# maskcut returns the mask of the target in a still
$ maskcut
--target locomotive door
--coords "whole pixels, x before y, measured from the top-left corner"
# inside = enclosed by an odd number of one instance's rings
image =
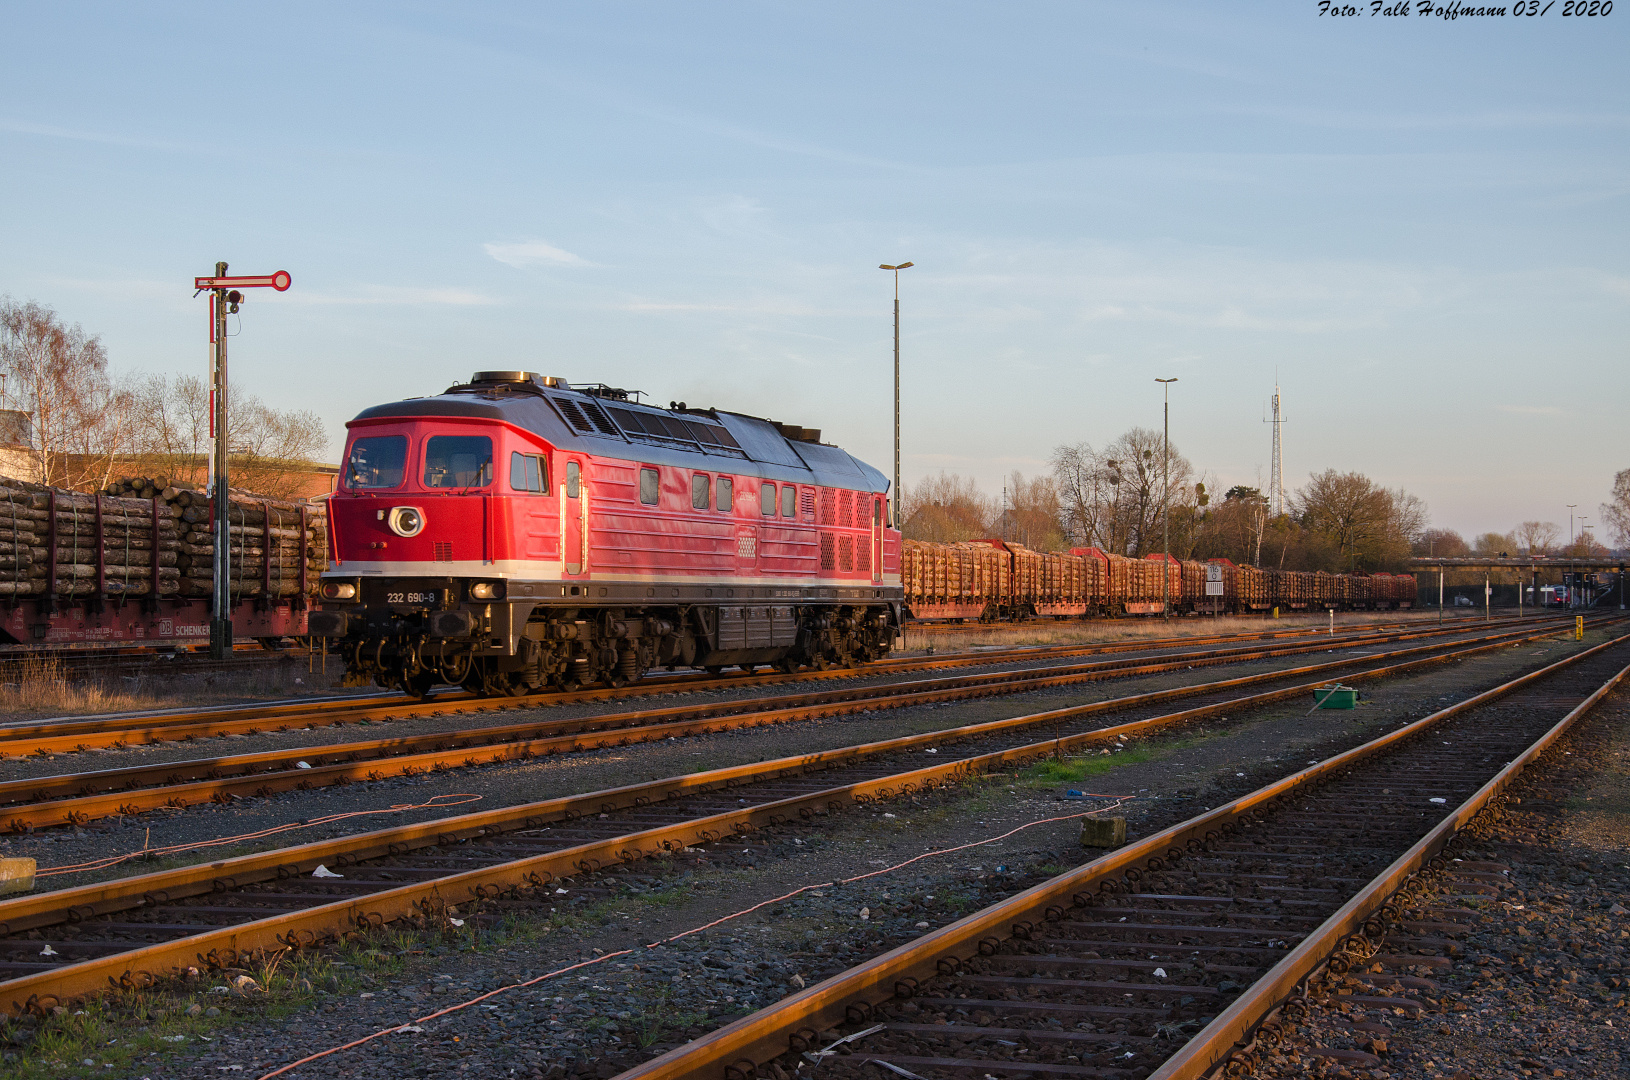
[[[871,564],[872,570],[872,580],[874,584],[882,582],[883,543],[882,531],[883,513],[883,500],[874,496],[870,542],[872,550]]]
[[[561,506],[561,552],[564,574],[569,577],[586,575],[588,571],[587,547],[588,537],[588,493],[583,459],[570,458],[566,461]]]

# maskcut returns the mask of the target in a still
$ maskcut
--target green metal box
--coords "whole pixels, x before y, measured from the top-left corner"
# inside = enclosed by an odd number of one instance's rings
[[[1349,710],[1355,708],[1358,697],[1358,690],[1337,684],[1333,686],[1314,688],[1315,708],[1326,709],[1340,709]]]

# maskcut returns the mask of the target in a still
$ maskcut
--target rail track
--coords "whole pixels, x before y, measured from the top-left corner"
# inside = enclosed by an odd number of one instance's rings
[[[827,1080],[993,1077],[1115,1077],[1172,1080],[1249,1075],[1255,1053],[1277,1041],[1279,1020],[1303,1012],[1298,989],[1347,970],[1349,951],[1371,966],[1407,968],[1414,950],[1440,948],[1456,926],[1415,921],[1385,939],[1399,955],[1372,954],[1372,943],[1393,928],[1427,867],[1445,865],[1445,849],[1462,829],[1475,834],[1480,816],[1526,766],[1630,672],[1629,636],[1612,640],[1477,695],[1110,854],[871,960],[625,1073],[618,1080],[745,1080],[797,1071]],[[1379,993],[1345,996],[1348,1006],[1419,1009],[1420,1002]]]
[[[1327,651],[1329,638],[1310,643],[1280,643],[1097,662],[1085,665],[947,677],[909,683],[831,690],[799,695],[686,705],[600,716],[476,727],[464,730],[176,761],[0,782],[0,827],[16,832],[204,803],[462,767],[523,761],[539,757],[754,726],[1026,691],[1040,688]],[[1126,707],[1319,674],[1330,676],[1382,660],[1394,660],[1526,637],[1533,628],[1454,636],[1456,640],[1280,670],[1118,700]],[[38,753],[83,749],[85,735],[70,734],[29,740],[14,749]],[[1347,639],[1342,647],[1367,646],[1431,635],[1424,631],[1408,634],[1394,632]]]
[[[1348,647],[1367,643],[1379,635],[1392,635],[1392,640],[1448,634],[1456,630],[1415,625],[1335,634],[1279,632],[1192,640],[1180,638],[1147,642],[1005,650],[930,659],[884,661],[864,668],[753,677],[719,678],[703,675],[665,677],[620,690],[606,688],[570,693],[494,699],[454,692],[419,701],[397,694],[155,712],[112,714],[90,718],[0,723],[0,757],[196,739],[220,735],[309,728],[368,720],[457,713],[477,713],[543,705],[572,704],[671,693],[696,692],[854,677],[868,677],[1016,663],[1041,663],[1081,656],[1142,651],[1157,655],[1168,649],[1220,643],[1277,641],[1285,637],[1304,638],[1313,649]],[[1484,624],[1485,628],[1544,625],[1533,620],[1509,620]]]
[[[1207,686],[1177,712],[1159,712],[1159,701],[1172,691],[1058,710],[452,817],[7,900],[0,903],[0,998],[18,1012],[48,1010],[63,1001],[115,985],[140,988],[188,964],[228,967],[253,952],[319,944],[351,930],[407,918],[423,922],[445,918],[446,906],[546,902],[555,879],[824,814],[858,803],[951,784],[1046,756],[1308,695],[1312,682],[1238,696],[1234,679]],[[1345,678],[1378,678],[1446,660],[1438,653],[1352,673]],[[1451,655],[1467,656],[1507,646],[1510,640],[1463,646]],[[1142,714],[1105,725],[1105,712],[1136,710]],[[319,864],[343,877],[312,877]]]
[[[250,705],[112,714],[90,718],[0,723],[0,755],[35,752],[23,747],[29,739],[81,734],[91,736],[119,731],[135,742],[181,740],[268,729],[278,730],[355,722],[359,719],[387,718],[591,702],[683,692],[694,692],[817,681],[1067,659],[1073,657],[1299,638],[1339,644],[1389,630],[1422,634],[1454,632],[1416,620],[1346,628],[1332,636],[1321,630],[1304,629],[993,650],[948,656],[895,658],[872,663],[860,668],[719,677],[702,674],[656,676],[622,689],[604,688],[500,698],[482,697],[458,691],[442,692],[422,701],[395,692]],[[1484,628],[1535,624],[1533,618],[1496,620],[1482,624]],[[115,745],[118,740],[85,740],[84,747]],[[164,729],[171,735],[152,734]]]

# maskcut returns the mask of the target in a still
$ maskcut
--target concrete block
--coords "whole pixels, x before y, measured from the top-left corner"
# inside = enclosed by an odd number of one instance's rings
[[[1082,847],[1103,848],[1116,848],[1126,843],[1126,819],[1122,817],[1089,817],[1082,820],[1081,841]]]
[[[37,865],[36,860],[32,858],[0,858],[0,895],[32,891]]]

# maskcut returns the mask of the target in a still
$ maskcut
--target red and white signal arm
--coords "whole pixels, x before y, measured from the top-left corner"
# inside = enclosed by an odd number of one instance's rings
[[[292,283],[291,275],[286,271],[279,271],[268,275],[216,277],[195,277],[195,289],[200,290],[223,289],[236,289],[266,287],[279,291],[287,291]]]

